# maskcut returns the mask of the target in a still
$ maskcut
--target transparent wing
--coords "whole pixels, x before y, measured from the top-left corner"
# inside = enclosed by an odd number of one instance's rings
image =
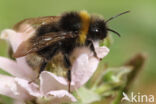
[[[46,34],[42,36],[37,37],[33,37],[21,43],[17,50],[14,54],[13,56],[16,58],[24,56],[28,54],[36,52],[50,45],[52,45],[63,40],[77,37],[77,35],[70,32],[52,32],[47,34]]]

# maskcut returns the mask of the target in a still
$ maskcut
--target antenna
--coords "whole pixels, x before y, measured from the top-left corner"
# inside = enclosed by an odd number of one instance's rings
[[[107,28],[107,30],[112,32],[119,36],[120,38],[121,35],[117,32],[114,30]]]
[[[125,12],[118,14],[117,15],[112,17],[107,20],[106,19],[106,23],[116,18],[117,18],[117,17],[130,12],[131,11],[125,11]]]

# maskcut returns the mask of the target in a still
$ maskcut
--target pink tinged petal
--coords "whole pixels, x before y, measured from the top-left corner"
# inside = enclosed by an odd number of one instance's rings
[[[99,44],[98,40],[97,42],[96,40],[94,43],[93,41],[94,48],[95,46],[95,50],[96,52],[98,57],[101,58],[105,57],[109,52],[109,49],[105,46],[100,47]]]
[[[23,41],[29,37],[27,36],[30,36],[29,34],[34,34],[32,33],[35,31],[28,32],[30,33],[28,34],[26,34],[28,31],[25,31],[26,33],[18,33],[15,31],[11,29],[5,29],[7,30],[3,30],[1,34],[1,38],[9,41],[9,43],[10,43],[13,50],[15,52],[18,47],[21,43]],[[34,74],[37,74],[33,72],[31,68],[30,68],[26,62],[26,61],[25,57],[21,57],[23,58],[18,58],[17,61],[18,65],[21,67],[24,72],[23,73],[27,74],[29,78],[30,79],[32,80],[33,79],[37,76]],[[27,25],[26,27],[28,28]],[[26,29],[29,30],[31,29]]]
[[[5,29],[7,30],[3,30],[1,34],[1,38],[7,40],[8,40],[11,45],[14,52],[15,52],[20,43],[23,41],[22,35],[19,33],[18,33],[11,29]]]
[[[26,100],[31,99],[31,98],[27,92],[25,91],[26,90],[17,85],[15,79],[12,77],[7,76],[3,75],[0,75],[0,94],[8,96],[18,100]]]
[[[10,29],[6,29],[1,32],[1,34],[0,38],[3,39],[8,40],[12,47],[14,52],[15,52],[19,45],[24,41],[33,36],[33,35],[35,31],[30,25],[26,24],[25,25],[20,27],[21,28],[19,32],[17,32],[14,30]]]
[[[77,101],[75,97],[67,91],[65,90],[59,90],[57,91],[52,91],[48,92],[48,95],[47,93],[46,97],[50,97],[51,95],[51,102],[50,100],[51,104],[59,104],[63,103],[76,102]]]
[[[66,80],[62,77],[56,76],[55,74],[45,71],[43,71],[40,75],[40,89],[42,94],[45,94],[49,92],[50,91],[55,90],[66,89],[67,90],[68,89],[67,84],[67,80]]]
[[[93,56],[93,53],[90,53],[88,48],[88,51],[86,48],[82,48],[81,51],[84,51],[80,53],[77,58],[73,64],[72,69],[72,81],[75,85],[75,88],[79,88],[81,86],[86,83],[93,74],[97,68],[99,63],[99,59],[98,61],[97,58]],[[94,42],[95,52],[96,50],[97,55],[99,58],[103,58],[105,56],[109,53],[109,49],[106,47],[105,46],[101,47],[100,47],[98,42]]]
[[[29,81],[23,79],[17,78],[15,78],[15,80],[19,86],[20,86],[24,89],[32,96],[37,97],[41,97],[40,90],[39,91],[39,86],[37,84],[33,83],[29,84]]]
[[[75,85],[75,88],[78,88],[87,82],[91,76],[92,76],[96,69],[98,65],[99,61],[94,57],[90,57],[86,54],[82,54],[82,55],[78,57],[73,65],[72,70],[72,81]]]
[[[19,66],[15,61],[5,58],[0,56],[0,68],[1,68],[5,71],[9,73],[14,76],[23,78],[28,79],[30,80],[29,75],[30,74],[28,74],[23,71],[24,67]]]
[[[109,49],[107,47],[103,46],[104,47],[96,47],[95,50],[97,54],[98,57],[101,58],[105,57],[109,52]]]
[[[17,58],[16,61],[18,65],[22,68],[24,74],[25,73],[27,76],[27,80],[31,81],[32,80],[36,78],[38,74],[37,72],[36,74],[35,70],[34,72],[30,66],[29,67],[26,61],[26,57],[20,57],[22,58]]]

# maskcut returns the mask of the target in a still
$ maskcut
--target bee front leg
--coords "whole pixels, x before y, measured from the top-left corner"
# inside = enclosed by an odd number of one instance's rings
[[[87,40],[86,45],[89,46],[90,50],[93,51],[94,56],[99,60],[103,60],[102,59],[98,57],[96,52],[95,49],[95,48],[92,41],[91,40]]]
[[[67,74],[68,86],[68,92],[72,92],[70,91],[71,83],[71,79],[72,81],[71,74],[71,63],[69,59],[69,55],[68,54],[64,54],[64,57],[65,67],[68,68]]]

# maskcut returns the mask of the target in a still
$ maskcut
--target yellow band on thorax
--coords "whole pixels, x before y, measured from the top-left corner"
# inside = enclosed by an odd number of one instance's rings
[[[84,44],[86,40],[89,27],[90,23],[90,18],[89,14],[85,11],[80,11],[79,15],[80,15],[82,23],[82,26],[80,31],[79,38],[78,42],[81,44]]]

